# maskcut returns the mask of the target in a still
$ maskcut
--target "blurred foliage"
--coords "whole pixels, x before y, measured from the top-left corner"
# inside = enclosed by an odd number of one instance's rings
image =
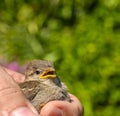
[[[0,59],[7,59],[9,62],[16,61],[22,64],[32,59],[46,59],[50,60],[54,62],[58,73],[61,77],[62,81],[66,82],[69,88],[71,93],[75,94],[81,101],[84,106],[85,112],[85,116],[120,116],[120,1],[118,0],[73,0],[69,1],[61,0],[4,0],[0,2],[0,47],[1,45],[0,54]]]

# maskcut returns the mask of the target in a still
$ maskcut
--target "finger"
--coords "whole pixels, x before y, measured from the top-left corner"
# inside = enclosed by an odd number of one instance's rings
[[[72,100],[73,100],[72,104],[73,103],[75,107],[76,105],[76,109],[78,109],[78,116],[83,116],[84,114],[84,108],[82,104],[79,99],[75,96],[71,94],[69,94]]]
[[[41,116],[47,115],[51,116],[55,115],[53,116],[83,116],[83,108],[81,104],[77,98],[75,96],[71,95],[70,95],[72,100],[74,100],[70,103],[65,101],[53,101],[48,103],[42,108],[41,112]]]
[[[19,83],[24,81],[25,77],[23,74],[16,72],[6,68],[4,68],[7,73],[17,82]]]
[[[22,116],[18,114],[30,114],[28,113],[33,114],[29,116],[32,116],[35,112],[37,116],[37,113],[31,105],[26,99],[22,93],[19,87],[15,82],[9,75],[1,66],[0,68],[0,114],[6,114],[10,115],[11,114],[13,116],[17,116],[15,115]]]

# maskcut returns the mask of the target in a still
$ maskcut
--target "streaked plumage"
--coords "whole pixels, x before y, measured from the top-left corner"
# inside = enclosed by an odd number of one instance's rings
[[[21,83],[20,82],[20,86],[23,92],[27,98],[28,98],[38,111],[40,110],[42,106],[44,106],[47,102],[55,100],[64,100],[70,102],[71,102],[71,100],[69,96],[67,90],[67,86],[66,88],[65,84],[61,83],[58,76],[57,76],[55,71],[54,66],[51,62],[44,60],[32,60],[28,65],[26,71],[26,78],[25,82]]]

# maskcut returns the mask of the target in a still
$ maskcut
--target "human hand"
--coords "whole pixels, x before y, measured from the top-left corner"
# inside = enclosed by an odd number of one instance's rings
[[[74,101],[71,103],[64,101],[52,101],[48,103],[43,107],[41,111],[40,116],[83,116],[83,108],[81,104],[77,98],[75,96],[71,95],[70,95],[72,100]],[[9,81],[3,83],[6,83],[3,85],[7,85],[6,84],[15,89],[18,92],[16,93],[14,95],[12,90],[12,94],[11,93],[10,94],[11,90],[8,90],[9,93],[6,94],[10,95],[9,94],[13,96],[12,97],[14,101],[13,102],[12,104],[10,100],[9,102],[10,102],[9,105],[5,105],[8,104],[8,101],[6,104],[6,101],[4,100],[2,108],[3,106],[8,110],[4,110],[4,114],[5,112],[7,113],[12,112],[12,110],[16,109],[16,108],[21,106],[22,103],[22,106],[28,107],[31,112],[26,112],[30,115],[28,116],[38,115],[33,107],[25,98],[17,84],[11,79],[9,79]],[[1,69],[0,67],[0,73],[2,76],[2,77],[0,76],[0,84],[3,80],[1,82],[1,78],[3,77],[8,78],[9,78],[11,74],[11,77],[13,77],[15,81],[19,83],[19,82],[23,82],[25,78],[22,74],[6,69],[7,72],[5,72],[2,68],[2,72]],[[18,116],[21,116],[28,115],[28,114],[25,112]],[[15,84],[12,84],[12,86],[9,85],[9,82],[10,82],[12,81],[14,82],[11,82]],[[16,94],[20,94],[19,97],[16,98]],[[3,92],[4,88],[4,87],[1,89]],[[0,107],[0,111],[2,111],[1,108],[1,104]],[[2,99],[4,98],[0,98],[0,102]],[[9,75],[7,73],[8,71]],[[13,85],[15,86],[13,87],[12,87]],[[14,114],[16,113],[11,113]],[[15,116],[17,115],[12,115]],[[0,92],[1,95],[1,91]],[[7,97],[9,97],[8,95]],[[19,103],[16,103],[17,102]],[[10,109],[7,109],[8,108]]]
[[[18,85],[11,77],[13,77],[17,82],[22,81],[23,81],[24,77],[24,76],[18,73],[16,73],[12,71],[6,70],[1,67],[0,68],[0,116],[38,116],[37,112],[34,107],[30,104],[23,94]]]
[[[83,116],[83,107],[79,100],[73,95],[71,93],[70,96],[73,101],[70,103],[66,101],[52,101],[48,103],[43,107],[41,111],[41,115],[39,116]]]

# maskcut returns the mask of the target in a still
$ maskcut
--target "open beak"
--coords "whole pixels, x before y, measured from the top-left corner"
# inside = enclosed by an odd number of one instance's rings
[[[47,78],[56,78],[55,69],[53,68],[48,68],[44,71],[43,72],[40,76],[40,78],[44,78],[42,79]]]

